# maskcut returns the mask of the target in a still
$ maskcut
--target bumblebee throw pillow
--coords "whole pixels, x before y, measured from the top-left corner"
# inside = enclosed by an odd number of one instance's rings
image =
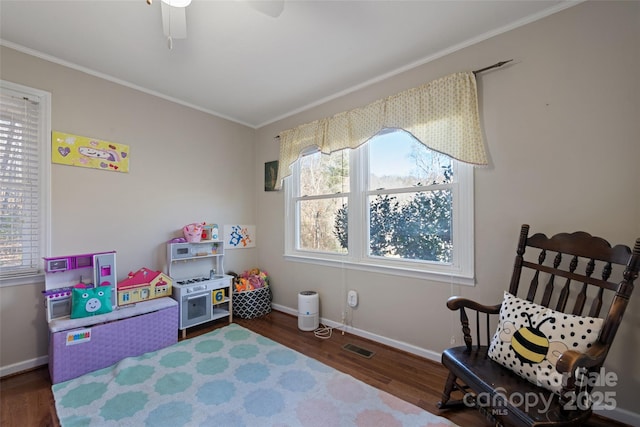
[[[491,342],[488,354],[491,359],[531,382],[559,394],[562,388],[563,382],[562,375],[556,371],[556,363],[561,354],[569,349],[584,353],[597,340],[604,319],[578,316],[559,312],[514,296],[505,291],[500,313],[499,324]]]

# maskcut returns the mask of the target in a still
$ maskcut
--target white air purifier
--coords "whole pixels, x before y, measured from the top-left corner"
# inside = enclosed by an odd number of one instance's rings
[[[313,331],[319,327],[319,297],[316,291],[301,291],[298,296],[298,326],[301,331]]]

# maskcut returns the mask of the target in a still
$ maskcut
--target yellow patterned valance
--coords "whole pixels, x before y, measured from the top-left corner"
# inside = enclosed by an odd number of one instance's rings
[[[357,148],[385,128],[402,129],[410,133],[430,149],[446,154],[458,160],[471,164],[486,165],[487,161],[479,119],[476,81],[473,72],[452,74],[433,81],[374,102],[364,107],[344,112],[281,132],[278,178],[276,182],[277,188],[281,187],[283,178],[291,174],[291,167],[301,154],[314,147],[326,154],[346,148]]]

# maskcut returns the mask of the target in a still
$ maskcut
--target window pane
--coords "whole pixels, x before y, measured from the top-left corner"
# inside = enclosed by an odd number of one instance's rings
[[[0,183],[0,256],[1,276],[8,278],[31,275],[37,273],[41,264],[41,241],[43,232],[40,217],[42,208],[41,203],[43,184],[40,177],[41,147],[41,138],[40,125],[42,118],[40,99],[31,94],[5,89],[4,83],[0,95]]]
[[[449,264],[452,260],[452,195],[450,190],[438,190],[408,193],[376,195],[369,197],[370,227],[370,255],[391,258],[431,261]]]
[[[346,246],[346,213],[347,201],[346,197],[335,197],[323,199],[303,200],[298,202],[300,224],[299,249],[304,250],[308,250],[341,253],[347,253]],[[345,223],[345,227],[340,226]]]
[[[452,182],[452,159],[447,156],[431,150],[419,142],[407,132],[401,131],[395,131],[379,134],[369,141],[369,186],[370,190],[383,188],[387,189],[402,188],[424,185],[448,183]]]
[[[328,155],[319,152],[305,156],[300,159],[300,196],[326,195],[349,192],[349,150],[345,149]]]

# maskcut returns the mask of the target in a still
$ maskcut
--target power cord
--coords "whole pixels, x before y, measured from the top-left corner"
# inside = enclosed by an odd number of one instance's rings
[[[332,336],[332,332],[333,328],[322,324],[320,324],[318,328],[314,330],[314,334],[317,338],[324,339],[328,339]]]

